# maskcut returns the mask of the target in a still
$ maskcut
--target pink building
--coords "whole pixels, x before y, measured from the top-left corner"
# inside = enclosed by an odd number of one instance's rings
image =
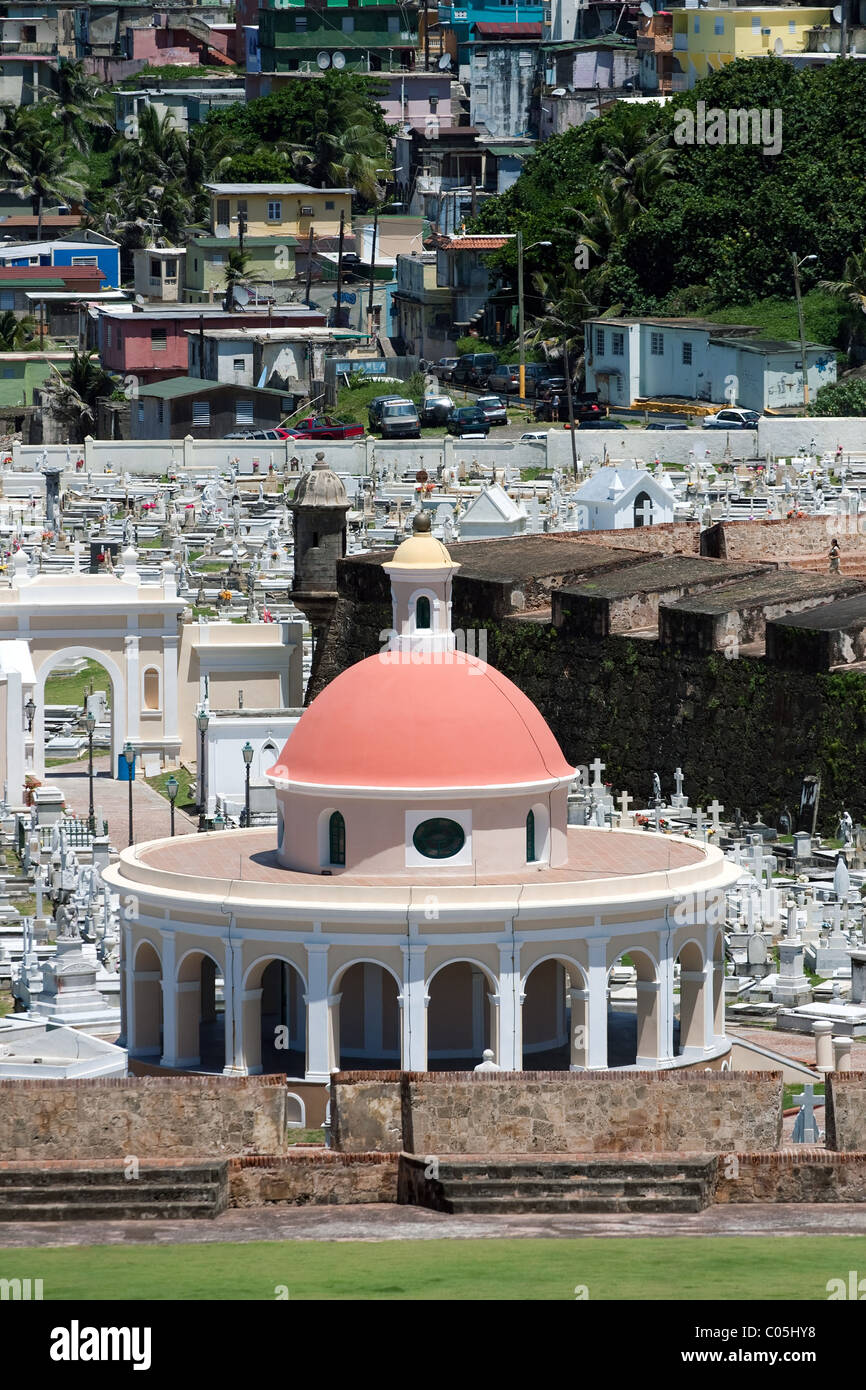
[[[280,328],[325,326],[327,321],[324,313],[301,306],[288,306],[268,312],[264,310],[228,313],[218,306],[186,306],[173,303],[130,312],[120,308],[101,310],[96,326],[95,346],[105,369],[123,376],[134,375],[143,385],[188,373],[188,330],[198,327],[216,329],[244,327],[265,327]]]

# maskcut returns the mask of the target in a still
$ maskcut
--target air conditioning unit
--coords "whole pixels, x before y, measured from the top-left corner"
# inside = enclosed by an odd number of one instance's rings
[[[761,31],[762,35],[767,36],[771,34],[771,28],[762,28]]]
[[[307,205],[300,206],[300,216],[305,217],[305,216],[310,217],[314,215],[314,210],[313,206]]]

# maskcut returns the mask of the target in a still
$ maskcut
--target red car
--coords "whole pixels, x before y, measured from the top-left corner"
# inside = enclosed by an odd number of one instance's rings
[[[358,423],[346,423],[327,416],[320,417],[308,417],[297,422],[288,432],[289,437],[300,439],[327,440],[342,440],[363,437],[365,433],[364,427]]]

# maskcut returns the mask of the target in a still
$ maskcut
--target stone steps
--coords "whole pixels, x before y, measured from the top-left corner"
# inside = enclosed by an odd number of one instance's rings
[[[62,1221],[212,1218],[226,1209],[228,1198],[228,1170],[225,1161],[206,1164],[172,1165],[141,1164],[136,1178],[126,1178],[123,1165],[85,1165],[63,1164],[53,1169],[40,1169],[27,1165],[0,1169],[0,1222],[23,1221]]]
[[[517,1213],[596,1212],[698,1212],[711,1202],[718,1160],[706,1155],[658,1157],[604,1155],[598,1158],[588,1156],[572,1159],[556,1156],[541,1159],[495,1156],[490,1158],[464,1159],[459,1156],[438,1158],[435,1177],[424,1175],[431,1161],[404,1155],[405,1179],[401,1184],[401,1199],[441,1211],[487,1214],[499,1212]]]

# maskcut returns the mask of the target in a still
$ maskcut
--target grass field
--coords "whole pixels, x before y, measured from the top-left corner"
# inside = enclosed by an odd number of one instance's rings
[[[111,683],[108,674],[96,661],[88,660],[84,669],[77,673],[68,675],[52,674],[47,678],[45,688],[45,704],[83,704],[85,695],[97,690],[103,690],[108,693],[110,705]]]
[[[752,1238],[673,1238],[429,1240],[367,1242],[292,1241],[161,1246],[104,1246],[0,1250],[0,1278],[43,1278],[45,1300],[271,1300],[282,1296],[294,1300],[516,1300],[522,1301],[575,1300],[579,1288],[589,1300],[826,1301],[828,1279],[847,1278],[848,1269],[866,1268],[866,1237]]]
[[[168,801],[168,796],[166,787],[169,777],[174,776],[179,785],[175,803],[177,808],[188,810],[197,809],[196,790],[196,782],[187,769],[181,767],[173,771],[166,772],[148,780],[148,784]]]

